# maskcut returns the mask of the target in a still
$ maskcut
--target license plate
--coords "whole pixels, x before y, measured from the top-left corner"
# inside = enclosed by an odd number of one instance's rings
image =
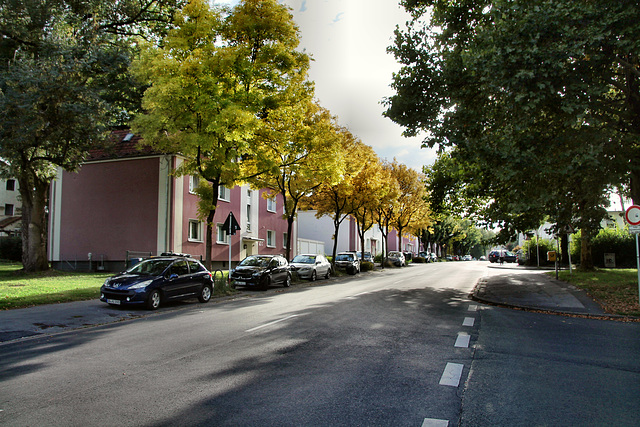
[[[112,299],[107,299],[107,302],[108,304],[119,305],[121,304],[121,302],[120,300]]]

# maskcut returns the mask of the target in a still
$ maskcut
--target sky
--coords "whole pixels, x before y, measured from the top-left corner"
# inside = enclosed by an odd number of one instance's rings
[[[396,0],[280,0],[288,6],[300,31],[300,48],[313,58],[308,78],[315,82],[315,94],[321,106],[329,110],[337,118],[338,124],[348,129],[364,143],[372,147],[381,159],[390,161],[394,159],[418,171],[425,165],[431,165],[435,160],[435,150],[421,149],[421,138],[406,138],[402,136],[403,128],[381,115],[386,108],[380,103],[395,92],[390,88],[393,72],[400,68],[392,54],[386,53],[386,48],[392,44],[393,32],[398,24],[403,28],[409,17]],[[239,0],[216,0],[216,3],[237,4]]]

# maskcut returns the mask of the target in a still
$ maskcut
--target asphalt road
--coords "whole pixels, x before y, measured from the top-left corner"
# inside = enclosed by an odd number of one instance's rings
[[[191,303],[153,315],[117,323],[0,345],[0,425],[87,425],[346,426],[497,425],[585,425],[575,422],[594,418],[573,418],[585,404],[596,404],[599,393],[610,394],[592,412],[604,408],[596,420],[621,425],[632,418],[628,408],[638,408],[639,362],[626,361],[627,355],[638,355],[638,326],[538,314],[482,306],[467,299],[478,278],[499,272],[480,262],[421,264],[332,282],[319,281],[315,286],[252,293],[252,297],[204,305]],[[617,399],[627,403],[608,404]]]

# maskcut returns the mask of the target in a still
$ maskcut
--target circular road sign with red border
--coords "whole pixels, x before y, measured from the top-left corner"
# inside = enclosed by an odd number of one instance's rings
[[[626,211],[625,214],[625,218],[629,225],[640,225],[640,206],[635,205],[631,205]]]

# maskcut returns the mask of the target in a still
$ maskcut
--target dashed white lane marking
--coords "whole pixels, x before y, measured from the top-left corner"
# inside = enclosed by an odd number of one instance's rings
[[[292,315],[287,317],[271,322],[252,328],[245,331],[246,332],[252,332],[269,326],[297,317],[297,315]]]
[[[477,311],[478,307],[477,305],[473,304],[468,306],[468,311]]]
[[[450,421],[446,420],[435,419],[429,418],[425,418],[422,427],[448,427]]]
[[[448,362],[443,373],[441,378],[439,384],[449,386],[458,387],[462,374],[464,366],[463,364],[454,363]]]
[[[463,326],[467,326],[472,327],[474,326],[475,319],[470,317],[465,317],[464,321],[463,322]]]
[[[470,339],[470,335],[469,335],[465,332],[459,332],[454,347],[464,348],[468,348],[469,347]]]

